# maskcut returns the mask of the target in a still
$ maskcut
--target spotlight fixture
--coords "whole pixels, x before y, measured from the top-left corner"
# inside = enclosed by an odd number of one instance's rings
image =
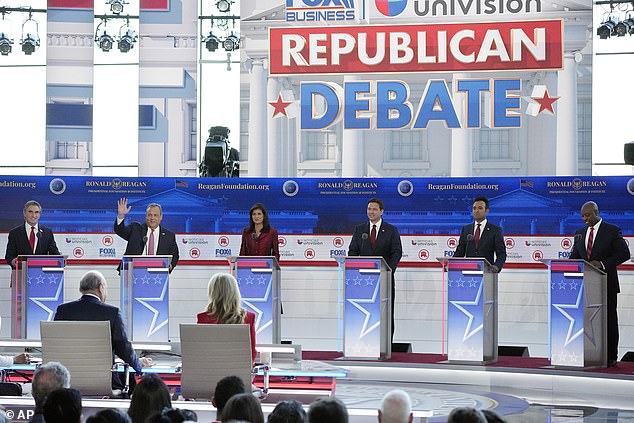
[[[215,3],[218,9],[221,13],[225,13],[230,11],[231,5],[234,2],[231,0],[219,0]]]
[[[239,48],[240,38],[233,33],[226,37],[226,39],[222,42],[224,50],[228,52],[240,49]]]
[[[630,35],[634,33],[634,19],[630,18],[618,22],[615,26],[614,31],[614,32],[617,36],[621,37],[624,36],[629,33]]]
[[[127,3],[123,0],[108,0],[106,3],[110,5],[110,9],[112,13],[117,14],[117,15],[122,13],[124,8],[124,4],[126,4]]]
[[[38,36],[31,34],[27,34],[26,38],[23,38],[21,42],[22,50],[24,54],[29,55],[33,54],[36,48],[40,46],[40,40]]]
[[[600,38],[601,39],[606,39],[613,35],[616,24],[611,16],[607,20],[601,23],[597,30],[597,34]]]
[[[205,44],[206,49],[211,52],[215,52],[218,48],[220,44],[220,41],[218,37],[211,32],[210,31],[209,35],[204,38],[203,41]]]
[[[0,32],[0,54],[3,56],[7,56],[12,50],[12,45],[14,42],[6,33],[2,32]]]
[[[97,41],[100,49],[104,52],[107,52],[111,50],[114,44],[114,38],[111,36],[104,30],[104,32],[94,41]]]
[[[128,27],[127,31],[124,35],[120,36],[118,43],[118,49],[123,53],[130,51],[133,47],[138,38],[137,33],[133,29]]]

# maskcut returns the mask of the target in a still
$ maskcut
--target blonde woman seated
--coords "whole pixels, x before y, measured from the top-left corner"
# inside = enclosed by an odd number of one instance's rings
[[[197,323],[210,324],[248,324],[250,331],[252,360],[254,363],[256,355],[255,322],[256,317],[254,313],[247,310],[241,307],[241,297],[236,279],[232,275],[224,273],[219,273],[212,276],[208,285],[208,296],[209,302],[206,311],[197,314]]]

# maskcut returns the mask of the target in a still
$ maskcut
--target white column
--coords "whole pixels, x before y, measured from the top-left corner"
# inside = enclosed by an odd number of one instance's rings
[[[365,144],[362,130],[352,129],[343,129],[342,144],[342,161],[341,165],[342,171],[342,177],[362,177],[366,176],[366,170],[364,148]],[[344,75],[344,82],[351,82],[360,79],[358,75]],[[343,125],[343,120],[341,124]]]
[[[277,116],[273,119],[273,109],[269,107],[268,102],[275,102],[280,94],[280,85],[277,77],[269,77],[267,83],[267,116],[268,126],[267,133],[268,153],[267,171],[268,177],[282,177],[282,162],[281,139],[281,124],[284,117]]]
[[[566,53],[564,57],[564,69],[558,72],[558,91],[556,96],[561,98],[554,105],[557,118],[556,157],[556,175],[561,176],[569,176],[578,174],[578,149],[577,106],[577,64],[581,59],[581,53],[577,52],[573,53]]]
[[[455,177],[472,176],[473,130],[465,129],[451,129],[451,176]],[[466,93],[457,93],[454,87],[458,79],[465,79],[469,76],[466,74],[453,74],[452,88],[454,104],[456,113],[462,126],[466,126],[466,107],[464,107],[466,99]]]
[[[249,80],[250,88],[249,111],[249,135],[248,158],[248,177],[267,177],[267,110],[268,106],[267,101],[267,73],[265,67],[266,63],[264,59],[258,59],[251,62],[250,76]]]

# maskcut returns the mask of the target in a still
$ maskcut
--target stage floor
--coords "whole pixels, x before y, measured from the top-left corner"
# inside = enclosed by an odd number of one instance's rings
[[[337,380],[334,394],[348,406],[352,422],[375,422],[381,399],[387,391],[398,388],[407,391],[412,397],[415,421],[443,422],[453,407],[466,406],[491,409],[502,415],[509,422],[614,422],[634,419],[634,363],[622,362],[615,368],[581,371],[546,368],[547,360],[538,358],[501,357],[497,364],[489,366],[445,364],[444,357],[437,355],[395,353],[389,361],[352,361],[335,359],[341,354],[330,352],[303,352],[303,359],[317,360],[345,369],[349,376]],[[297,399],[307,404],[318,397],[328,395],[323,391],[305,389],[301,390],[273,388],[268,399],[263,405],[263,411],[268,414],[278,400],[289,398]],[[192,409],[198,413],[200,422],[209,422],[215,418],[215,411],[209,402],[176,401],[173,406]],[[104,407],[127,408],[128,400],[85,399],[85,417]],[[0,397],[0,403],[8,407],[16,416],[32,407],[32,399],[27,397],[17,398]]]

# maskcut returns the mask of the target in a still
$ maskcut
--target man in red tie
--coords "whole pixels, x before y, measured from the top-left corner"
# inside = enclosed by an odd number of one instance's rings
[[[586,226],[576,231],[574,244],[570,255],[570,259],[584,259],[607,274],[607,358],[609,367],[616,366],[618,355],[618,348],[619,336],[617,306],[617,295],[620,291],[617,270],[617,266],[630,259],[630,251],[624,239],[620,228],[604,221],[599,216],[598,205],[591,201],[582,205],[581,216]]]
[[[493,224],[487,220],[487,215],[490,211],[489,206],[489,202],[486,197],[480,196],[475,198],[472,207],[472,215],[475,221],[471,224],[467,225],[462,228],[458,244],[453,257],[478,257],[487,259],[492,264],[491,270],[496,273],[501,271],[506,259],[506,247],[504,241],[502,230],[499,226]]]
[[[5,257],[6,262],[10,265],[12,269],[15,269],[16,262],[18,255],[59,255],[60,253],[57,247],[52,230],[38,223],[41,216],[42,210],[41,204],[34,200],[31,200],[26,202],[23,208],[24,224],[12,229],[9,233]]]
[[[179,261],[179,252],[174,233],[166,229],[160,225],[163,215],[161,206],[156,203],[149,204],[146,209],[145,223],[132,222],[128,225],[125,224],[125,218],[131,209],[126,198],[121,198],[118,202],[118,214],[114,224],[115,233],[128,242],[124,255],[171,255],[172,259],[169,268],[170,273]],[[121,263],[118,268],[120,271]]]
[[[384,205],[383,201],[377,198],[371,198],[367,204],[367,216],[370,221],[356,226],[349,247],[348,256],[382,256],[392,271],[392,337],[394,332],[394,311],[395,289],[394,274],[402,256],[402,246],[399,232],[397,228],[382,219],[384,209]]]

